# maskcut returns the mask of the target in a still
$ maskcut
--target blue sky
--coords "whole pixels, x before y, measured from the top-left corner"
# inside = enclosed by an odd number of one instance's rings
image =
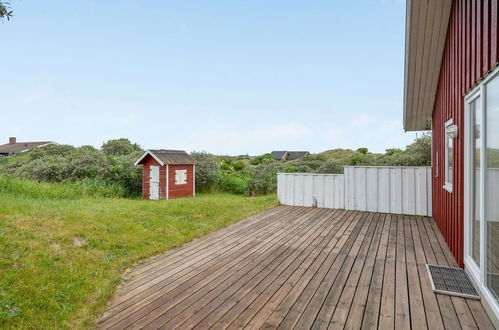
[[[389,147],[403,147],[414,140],[415,133],[403,133],[402,125],[405,0],[319,1],[268,0],[154,1],[137,0],[105,1],[55,1],[12,0],[15,18],[0,24],[0,58],[3,66],[0,81],[1,142],[11,136],[17,136],[19,140],[51,140],[61,143],[99,146],[107,139],[125,137],[147,148],[202,150],[220,154],[258,154],[280,149],[320,151],[329,149],[366,147],[378,153]]]

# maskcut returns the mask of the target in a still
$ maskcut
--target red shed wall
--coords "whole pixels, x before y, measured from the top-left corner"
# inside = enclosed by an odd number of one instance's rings
[[[166,166],[162,166],[152,157],[148,155],[142,162],[143,166],[142,179],[142,196],[145,200],[150,198],[150,188],[149,184],[150,176],[150,166],[153,165],[160,166],[160,184],[159,193],[160,199],[166,199]]]
[[[194,183],[195,185],[194,176],[194,165],[169,165],[169,199],[181,197],[189,197],[194,195]],[[175,170],[187,169],[187,184],[181,185],[175,185]]]
[[[450,248],[460,265],[463,266],[464,229],[464,104],[464,95],[499,62],[498,39],[498,0],[455,0],[453,4],[441,69],[433,114],[432,126],[433,138],[433,216]],[[459,136],[454,143],[454,153],[455,157],[453,190],[452,194],[443,189],[444,181],[444,122],[451,118],[459,128]],[[437,169],[436,158],[437,151],[439,160]]]

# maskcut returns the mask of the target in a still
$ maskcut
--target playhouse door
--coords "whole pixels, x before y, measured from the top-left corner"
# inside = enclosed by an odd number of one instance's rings
[[[157,200],[159,199],[159,166],[155,166],[153,165],[151,166],[150,167],[150,199]]]

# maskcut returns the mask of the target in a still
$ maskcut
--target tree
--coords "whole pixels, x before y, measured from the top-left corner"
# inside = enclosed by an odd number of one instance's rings
[[[116,139],[110,140],[103,144],[101,148],[105,155],[112,156],[117,156],[128,155],[142,150],[138,144],[132,143],[128,139],[124,138],[119,138],[121,139]]]
[[[206,192],[212,190],[216,186],[220,179],[220,165],[216,159],[213,155],[203,151],[204,152],[192,152],[191,156],[197,161],[195,175],[196,191],[202,192]]]
[[[0,19],[4,19],[11,20],[9,19],[13,17],[13,12],[10,7],[10,2],[4,1],[0,1]]]

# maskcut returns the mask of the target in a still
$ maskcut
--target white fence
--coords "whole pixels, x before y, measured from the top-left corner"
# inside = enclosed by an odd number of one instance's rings
[[[316,174],[282,173],[278,174],[278,197],[281,204],[288,205],[331,208],[401,214],[420,215],[431,216],[432,212],[431,197],[431,167],[379,167],[345,166],[343,174]]]

